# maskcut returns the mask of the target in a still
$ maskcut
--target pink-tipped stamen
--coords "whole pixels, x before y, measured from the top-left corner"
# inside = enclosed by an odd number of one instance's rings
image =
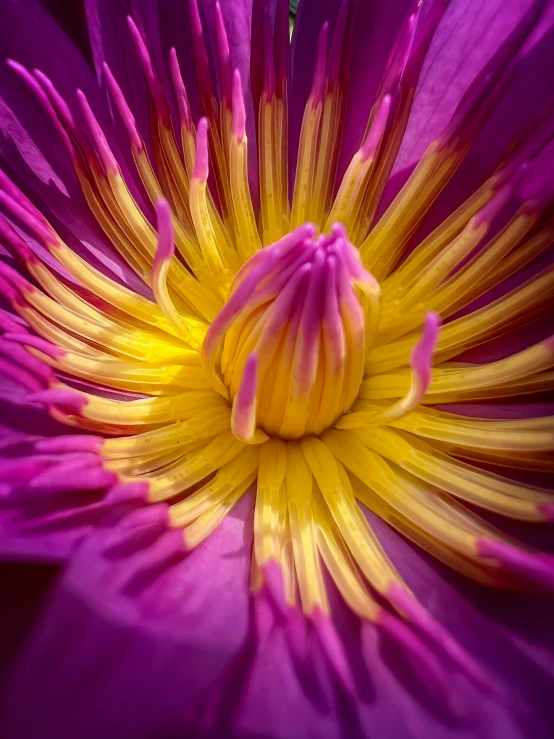
[[[6,63],[23,81],[26,84],[37,99],[55,127],[67,151],[73,162],[77,161],[77,152],[69,135],[65,127],[62,123],[57,113],[48,96],[37,80],[24,66],[13,60],[8,59]]]
[[[98,155],[107,174],[117,174],[119,170],[119,166],[116,159],[111,150],[105,135],[100,126],[91,108],[85,95],[81,90],[77,90],[77,95],[83,114],[88,126],[95,144]]]
[[[246,113],[243,94],[241,77],[238,69],[233,72],[232,87],[232,135],[239,143],[242,142],[246,134]]]
[[[142,151],[143,145],[134,117],[122,91],[115,78],[108,64],[103,62],[103,73],[109,93],[120,115],[132,144],[138,151]]]
[[[181,125],[189,131],[192,130],[193,125],[189,102],[186,90],[182,76],[176,50],[172,47],[170,50],[170,68],[173,86],[179,110]]]
[[[204,115],[211,116],[214,112],[213,104],[216,100],[209,65],[208,57],[201,18],[197,0],[189,0],[188,4],[191,28],[193,54],[199,95]]]
[[[360,150],[361,156],[363,161],[367,161],[375,155],[380,144],[390,115],[392,102],[392,96],[387,94],[383,98],[377,110],[375,117],[364,142]]]
[[[267,101],[271,101],[275,96],[276,87],[275,78],[275,67],[273,49],[273,40],[271,30],[268,7],[266,5],[263,18],[263,42],[264,58],[263,95]]]
[[[231,101],[231,82],[232,70],[229,46],[226,30],[220,3],[216,1],[214,13],[217,49],[219,65],[222,101],[226,102],[228,106]]]
[[[127,21],[134,45],[147,82],[148,89],[152,97],[158,117],[163,121],[165,125],[169,125],[167,107],[164,92],[157,74],[149,51],[142,35],[132,17],[128,16]]]
[[[318,39],[312,86],[309,99],[313,108],[322,105],[325,86],[325,76],[327,55],[328,39],[328,23],[325,23],[321,28]]]
[[[267,439],[267,435],[256,428],[257,388],[258,383],[257,376],[257,358],[255,354],[251,354],[244,365],[241,383],[233,401],[231,421],[231,428],[235,436],[246,443],[258,443]]]
[[[410,365],[412,370],[413,384],[418,385],[414,391],[418,398],[417,405],[420,402],[427,390],[431,381],[432,361],[437,341],[440,324],[440,317],[435,312],[428,312],[425,316],[421,336],[411,353],[410,360]]]
[[[349,8],[349,0],[343,0],[337,18],[330,46],[326,74],[330,87],[336,85],[339,79],[341,65],[343,62],[344,54],[343,56],[346,30]]]
[[[283,84],[287,82],[290,64],[289,55],[290,43],[289,38],[289,11],[288,0],[277,0],[275,14],[274,43],[275,72],[277,92],[278,97],[281,93]]]
[[[175,251],[174,232],[171,210],[167,200],[161,198],[156,204],[158,240],[157,247],[153,263],[153,272],[157,274],[163,264],[170,261],[173,257]]]
[[[196,132],[196,148],[194,164],[193,177],[203,183],[207,182],[209,171],[208,135],[208,119],[204,117],[199,121]]]

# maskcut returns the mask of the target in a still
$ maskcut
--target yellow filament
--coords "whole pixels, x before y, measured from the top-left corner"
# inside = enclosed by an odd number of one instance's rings
[[[180,458],[169,468],[151,477],[149,481],[149,499],[154,502],[168,499],[199,482],[222,467],[240,454],[245,458],[256,448],[244,445],[236,440],[230,431],[224,431],[216,436],[204,449],[193,452]],[[134,482],[133,478],[127,479]]]
[[[487,232],[489,224],[483,224],[477,225],[473,218],[459,237],[451,242],[449,246],[429,264],[416,283],[402,298],[402,303],[408,305],[418,301],[431,293],[448,275],[455,266],[460,263],[483,238]]]
[[[368,412],[354,408],[352,413],[347,414],[340,418],[335,425],[335,428],[343,429],[368,428],[392,423],[396,420],[402,418],[416,407],[423,400],[423,394],[419,378],[412,373],[411,385],[407,394],[402,398],[387,408]]]
[[[171,396],[146,398],[126,401],[113,400],[87,393],[78,393],[87,401],[81,412],[84,417],[101,423],[123,425],[163,424],[190,418],[197,413],[225,405],[225,400],[211,389],[206,391],[196,390]]]
[[[288,104],[287,79],[282,82],[281,96],[276,97],[274,105],[274,112],[275,132],[274,145],[277,169],[277,186],[280,220],[280,228],[279,237],[283,236],[290,231],[288,172]]]
[[[471,517],[467,511],[430,488],[426,489],[420,481],[408,485],[407,477],[400,477],[403,473],[392,469],[382,457],[362,444],[350,433],[330,431],[323,436],[326,445],[336,458],[340,460],[355,477],[353,485],[357,497],[361,496],[362,502],[372,509],[375,505],[374,501],[375,493],[396,509],[407,516],[410,521],[420,526],[428,533],[448,542],[452,546],[468,555],[475,555],[475,536],[487,530],[477,525],[478,518]]]
[[[330,209],[340,149],[339,144],[340,136],[342,108],[342,95],[340,85],[334,83],[331,88],[326,91],[321,118],[318,147],[310,206],[310,212],[309,219],[321,228],[324,224]],[[331,224],[341,219],[336,218],[333,220],[329,219]],[[341,221],[348,228],[347,224]]]
[[[437,303],[440,309],[451,295],[457,298],[456,306],[461,304],[462,299],[466,304],[477,295],[484,293],[483,277],[489,273],[490,268],[498,262],[518,244],[523,236],[529,231],[536,221],[537,217],[524,214],[515,219],[496,239],[476,256],[457,274],[446,283],[441,291],[441,297],[437,296]],[[495,278],[495,285],[502,280],[502,276]],[[470,289],[476,285],[480,286],[478,292]],[[487,289],[491,287],[490,280]]]
[[[189,186],[189,179],[183,165],[172,128],[168,128],[162,121],[157,120],[157,135],[154,139],[160,148],[164,163],[157,170],[165,172],[167,180],[171,185],[172,200],[179,216],[179,221],[190,228],[192,224],[188,202]]]
[[[67,287],[54,276],[47,267],[40,263],[30,263],[27,268],[29,272],[44,290],[51,299],[65,308],[82,317],[102,321],[109,318],[106,314],[99,311],[77,295],[74,290]]]
[[[296,174],[294,186],[290,228],[294,229],[308,220],[309,210],[316,165],[317,144],[319,127],[322,111],[322,103],[308,101],[303,117],[300,138]]]
[[[17,312],[36,332],[40,336],[48,341],[61,348],[80,353],[91,357],[98,358],[113,356],[108,348],[93,347],[52,323],[42,315],[33,309],[24,307],[18,307]]]
[[[554,365],[554,354],[548,342],[542,342],[515,355],[489,364],[470,366],[462,368],[435,368],[431,382],[426,395],[425,402],[432,403],[438,402],[434,396],[439,395],[443,398],[447,394],[454,396],[460,393],[466,394],[470,391],[488,388],[493,392],[504,387],[510,387],[514,382],[521,381],[517,386],[518,390],[524,388],[526,383],[533,383],[540,388],[542,384],[540,373]],[[391,374],[369,378],[362,383],[358,397],[369,400],[396,397],[401,397],[408,389],[410,374],[406,371],[400,370]],[[548,374],[544,379],[547,383],[552,374]],[[454,402],[454,398],[448,402]]]
[[[507,255],[535,223],[536,218],[524,214],[513,221],[505,230],[466,265],[434,292],[414,310],[413,302],[416,298],[412,291],[407,299],[402,299],[402,315],[389,312],[383,319],[379,336],[379,343],[389,342],[413,329],[420,323],[420,314],[432,309],[445,317],[482,295],[487,291],[521,268],[551,243],[552,234],[545,230],[531,239],[513,254],[514,260]],[[421,283],[416,283],[417,292],[423,293]]]
[[[232,280],[233,274],[224,260],[224,256],[219,249],[208,209],[206,194],[207,184],[194,176],[191,181],[190,192],[190,207],[193,220],[204,258],[212,277],[215,281],[215,287],[222,296],[226,296]]]
[[[233,233],[233,225],[230,217],[231,209],[231,198],[229,172],[226,151],[227,142],[223,145],[217,125],[211,127],[211,134],[209,141],[210,157],[215,166],[213,168],[217,192],[223,216],[223,222],[219,236],[225,232],[225,242],[227,242]],[[212,220],[214,212],[212,211]]]
[[[547,270],[501,298],[470,314],[446,324],[442,329],[438,340],[435,355],[438,362],[458,354],[464,350],[496,337],[530,319],[533,313],[538,314],[546,310],[550,304],[554,288],[554,271]],[[366,373],[377,374],[407,364],[410,352],[417,340],[417,335],[413,335],[370,351],[366,360]]]
[[[290,441],[287,445],[287,459],[285,479],[291,535],[295,566],[302,605],[305,612],[310,613],[317,607],[325,611],[329,610],[323,576],[318,557],[317,535],[313,507],[313,478],[298,444]]]
[[[156,252],[157,238],[154,230],[140,211],[119,173],[109,173],[109,180],[110,185],[127,223],[132,230],[135,239],[151,263]],[[190,307],[193,316],[197,310],[205,317],[212,319],[216,314],[219,308],[212,292],[202,287],[186,269],[176,260],[172,260],[169,267],[168,276],[171,283]]]
[[[425,528],[417,523],[387,501],[372,492],[369,488],[355,479],[354,484],[357,498],[372,511],[391,526],[395,528],[406,538],[450,568],[462,574],[466,577],[493,588],[499,584],[495,578],[496,572],[485,559],[481,559],[459,551],[449,539],[447,528],[444,538],[439,538],[431,533],[431,527]],[[487,535],[492,539],[491,532],[486,531]]]
[[[378,617],[380,608],[368,593],[367,586],[358,569],[335,523],[324,502],[314,501],[313,506],[317,535],[318,549],[333,580],[345,601],[354,613],[365,619],[375,622]]]
[[[195,547],[212,533],[228,514],[236,503],[240,498],[252,484],[255,476],[251,476],[241,483],[233,486],[233,491],[220,499],[214,502],[212,506],[201,515],[192,523],[184,529],[185,544],[190,548]]]
[[[392,583],[402,581],[385,554],[377,538],[370,528],[360,509],[356,504],[349,480],[341,465],[322,441],[311,437],[307,437],[301,441],[301,449],[328,507],[343,538],[358,565],[376,590],[384,593]]]
[[[118,251],[129,265],[143,281],[147,281],[149,277],[150,263],[147,255],[141,250],[137,249],[134,243],[132,234],[103,177],[92,178],[90,182],[84,173],[76,169],[77,174],[86,200],[93,214],[103,230]]]
[[[73,351],[67,351],[58,359],[54,359],[30,347],[30,352],[39,358],[46,364],[76,377],[94,382],[114,388],[150,395],[157,395],[180,392],[186,389],[208,389],[209,385],[200,367],[174,365],[152,366],[110,358],[92,358]]]
[[[518,485],[495,475],[485,473],[459,461],[452,461],[445,455],[414,439],[409,442],[392,430],[381,428],[375,431],[356,431],[352,432],[364,445],[430,484],[438,487],[461,499],[505,516],[520,520],[537,521],[545,520],[545,515],[541,511],[539,506],[551,502],[551,496],[546,492],[529,487]]]
[[[170,333],[175,333],[156,304],[111,280],[75,254],[64,244],[60,243],[50,250],[59,260],[62,265],[86,288],[110,305],[145,323],[150,324]]]
[[[457,237],[468,222],[491,198],[494,192],[493,188],[497,179],[493,177],[485,183],[444,221],[427,237],[420,243],[406,259],[382,284],[382,293],[389,301],[398,296],[403,296],[409,285],[423,273],[426,266],[439,255],[442,251],[453,239]]]
[[[248,177],[248,165],[247,142],[246,136],[240,141],[231,136],[230,151],[231,195],[237,235],[237,251],[241,264],[261,248],[261,244],[252,202]]]
[[[287,464],[287,446],[281,439],[270,439],[260,447],[256,500],[254,519],[254,548],[256,563],[260,567],[272,559],[279,561],[283,544],[282,536],[283,522],[286,512],[286,495],[284,491],[284,483]]]
[[[208,444],[211,439],[202,439],[165,451],[148,454],[139,455],[132,457],[124,457],[112,459],[108,459],[103,462],[103,468],[116,473],[119,477],[136,476],[144,476],[153,473],[157,473],[173,464],[185,455]]]
[[[165,427],[133,436],[106,440],[103,447],[105,454],[110,457],[125,457],[164,451],[175,445],[189,443],[201,438],[208,438],[229,429],[230,411],[228,407],[215,405],[185,421],[179,421]]]
[[[186,360],[191,357],[188,349],[169,337],[165,340],[152,334],[134,327],[125,327],[112,321],[98,313],[92,318],[83,318],[37,290],[33,290],[26,293],[27,302],[44,316],[64,328],[102,347],[108,347],[115,353],[135,359],[152,362],[167,361],[179,363],[182,357]]]
[[[196,148],[195,144],[196,138],[195,128],[193,125],[190,129],[183,125],[181,127],[181,139],[185,169],[190,181],[194,168],[195,152]]]
[[[548,451],[554,449],[554,417],[545,417],[522,422],[516,421],[495,422],[491,421],[465,419],[447,414],[427,411],[426,413],[412,412],[391,425],[417,435],[454,445],[505,451]]]
[[[354,156],[345,174],[325,225],[325,232],[329,229],[333,223],[339,222],[344,225],[348,233],[352,234],[361,208],[366,187],[368,182],[372,175],[375,163],[375,156],[365,157],[362,151],[358,151]]]
[[[194,237],[183,227],[182,223],[176,217],[172,218],[175,235],[175,242],[179,251],[198,279],[206,281],[207,270],[203,261],[201,252]],[[162,191],[145,150],[137,151],[133,149],[134,159],[142,181],[152,203],[156,203],[163,195]],[[188,199],[189,186],[188,179],[185,192]],[[187,201],[187,212],[188,210],[188,200]]]
[[[365,267],[379,280],[387,276],[396,259],[433,201],[455,169],[458,159],[445,158],[445,153],[437,151],[436,145],[431,144],[425,153],[407,182],[379,222],[359,248]]]
[[[241,489],[241,494],[252,485],[256,476],[256,470],[258,466],[258,454],[255,450],[243,452],[219,469],[212,480],[180,503],[173,504],[170,509],[170,518],[173,526],[187,526],[221,502],[228,496],[236,493],[237,488]]]
[[[283,205],[281,201],[282,190],[278,182],[277,161],[275,146],[275,138],[276,100],[273,96],[269,101],[264,93],[260,101],[259,112],[259,149],[260,171],[260,206],[263,241],[264,246],[273,243],[279,239],[282,233],[282,226],[281,222],[283,211]]]
[[[174,329],[178,336],[182,338],[189,346],[197,350],[201,347],[206,332],[202,324],[190,319],[185,319],[176,308],[169,293],[167,285],[167,276],[171,260],[165,259],[153,270],[152,277],[152,289],[157,302],[164,314],[168,322]]]

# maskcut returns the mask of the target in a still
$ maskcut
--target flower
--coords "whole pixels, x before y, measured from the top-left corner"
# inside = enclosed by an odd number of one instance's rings
[[[493,645],[484,659],[471,627],[460,640],[441,621],[453,619],[432,601],[445,596],[493,642],[494,632],[405,540],[478,584],[481,602],[489,588],[551,592],[554,562],[526,529],[512,531],[506,520],[545,527],[552,519],[552,497],[544,481],[552,469],[552,411],[543,398],[552,388],[554,342],[543,322],[552,303],[552,187],[547,170],[552,124],[552,92],[538,72],[548,70],[549,11],[541,1],[484,16],[470,3],[430,0],[413,6],[305,1],[300,9],[291,71],[287,3],[190,1],[186,12],[170,3],[120,4],[91,0],[85,4],[93,55],[104,99],[82,58],[39,5],[9,1],[3,12],[10,35],[2,110],[4,170],[0,176],[2,329],[1,366],[18,412],[7,418],[0,520],[3,552],[7,558],[70,562],[61,584],[7,686],[5,735],[106,736],[291,736],[443,735],[466,729],[494,735],[547,735],[546,706],[512,694]],[[394,717],[372,709],[372,683],[392,684]],[[483,34],[465,60],[463,28],[475,13]],[[541,674],[540,665],[511,649],[523,677]],[[436,66],[447,65],[453,47],[453,85],[446,85]],[[33,715],[21,714],[22,696],[38,694]],[[534,84],[516,115],[514,100],[529,78]],[[425,572],[426,587],[410,587],[410,568]],[[39,681],[48,664],[48,685]]]

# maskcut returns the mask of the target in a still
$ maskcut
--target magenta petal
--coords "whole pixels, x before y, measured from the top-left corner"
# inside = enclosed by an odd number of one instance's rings
[[[0,165],[34,203],[75,250],[102,269],[101,262],[110,269],[115,277],[137,288],[140,282],[110,244],[85,202],[70,159],[52,122],[25,84],[5,62],[6,57],[13,59],[30,70],[37,68],[49,78],[72,110],[76,112],[76,89],[81,89],[87,96],[118,160],[123,165],[124,160],[119,149],[93,73],[83,56],[61,29],[36,0],[8,1],[2,4],[0,22],[0,45],[3,55],[0,69]]]
[[[5,560],[57,563],[66,561],[77,544],[119,501],[106,499],[106,490],[112,486],[111,474],[101,469],[96,455],[69,445],[63,458],[58,452],[37,451],[37,444],[44,439],[50,440],[63,434],[65,439],[74,438],[67,434],[67,428],[55,421],[40,407],[27,401],[21,389],[1,376],[0,416],[0,556]],[[76,489],[75,477],[86,468],[90,474],[88,490]],[[69,489],[63,485],[63,478],[69,482]]]
[[[102,64],[107,63],[121,88],[127,102],[131,109],[143,138],[148,139],[148,111],[145,81],[127,23],[127,16],[133,13],[128,3],[110,2],[106,0],[84,0],[84,4],[93,58],[99,84],[104,85]],[[118,120],[115,124],[123,139],[126,135],[122,123]]]
[[[459,0],[449,5],[433,39],[423,67],[418,88],[405,137],[385,197],[389,201],[397,191],[429,143],[443,131],[463,95],[491,57],[532,6],[531,0],[489,1],[478,6],[465,0]],[[516,135],[543,107],[552,94],[551,71],[554,61],[554,46],[550,32],[554,21],[551,10],[547,7],[517,55],[517,66],[495,110],[479,135],[473,148],[440,200],[441,212],[437,217],[447,214],[481,183]]]
[[[413,4],[410,0],[398,0],[394,2],[387,2],[383,0],[368,0],[357,4],[358,8],[352,41],[352,48],[349,66],[349,77],[348,100],[338,176],[342,175],[362,141],[370,111],[375,101],[377,91],[389,54],[403,23]]]
[[[296,164],[301,125],[305,107],[312,85],[318,40],[321,29],[325,23],[329,23],[328,38],[332,38],[332,34],[341,5],[341,0],[301,0],[295,22],[292,40],[291,58],[292,66],[292,84],[290,94],[290,118],[289,157],[291,182],[295,181],[293,177]]]
[[[252,500],[244,498],[205,543],[186,555],[181,531],[168,529],[166,506],[145,507],[104,521],[82,544],[64,575],[34,635],[20,659],[6,693],[0,736],[44,737],[44,726],[56,738],[103,736],[107,738],[168,737],[186,735],[187,727],[203,722],[203,708],[219,683],[233,681],[228,672],[245,642],[248,629],[251,532]],[[27,690],[39,691],[32,713],[23,709]],[[45,682],[45,671],[52,673]]]
[[[40,0],[42,6],[48,10],[48,11],[80,50],[86,58],[91,60],[91,55],[88,32],[83,4],[81,2],[77,3],[72,0]]]
[[[0,712],[0,730],[5,736],[44,737],[44,727],[58,739],[103,737],[110,739],[193,736],[224,737],[334,738],[355,739],[375,735],[406,737],[419,736],[501,739],[546,738],[543,709],[534,716],[491,701],[463,682],[448,679],[452,705],[446,710],[412,674],[401,649],[382,632],[361,623],[340,604],[332,621],[322,614],[323,622],[313,626],[297,610],[286,607],[278,577],[272,572],[268,586],[250,600],[248,588],[250,564],[252,499],[248,496],[241,501],[210,538],[187,555],[180,531],[168,530],[166,505],[146,507],[106,518],[84,541],[59,583],[10,676]],[[429,576],[428,567],[399,540],[383,536],[401,564],[412,568],[412,585],[427,589],[436,603],[446,602],[464,610],[462,618],[440,610],[445,621],[468,619],[472,639],[491,639],[499,627],[474,614],[462,597],[438,576]],[[514,660],[530,676],[528,660],[506,637],[496,637],[497,648],[507,651],[500,666]],[[344,680],[344,655],[351,678]],[[33,711],[26,710],[29,695],[33,695]],[[543,693],[551,688],[546,673]]]
[[[474,3],[466,0],[457,0],[448,7],[434,37],[421,73],[419,86],[412,111],[410,121],[397,166],[419,159],[429,142],[439,135],[449,121],[458,103],[469,86],[504,40],[522,18],[532,4],[531,0],[511,0],[507,2],[491,0],[476,7]],[[503,120],[504,127],[511,128],[512,122]],[[526,91],[535,98],[531,84]],[[525,109],[520,115],[528,116],[530,111]],[[545,69],[549,58],[544,57]]]
[[[168,73],[170,48],[175,47],[195,122],[200,116],[194,61],[191,45],[191,30],[188,3],[180,0],[168,0],[164,2],[149,2],[145,0],[134,0],[129,5],[102,0],[85,0],[85,5],[94,61],[99,79],[103,79],[102,64],[107,62],[121,87],[134,114],[144,138],[148,140],[148,112],[146,92],[143,75],[127,26],[127,16],[131,15],[144,35],[171,107],[174,103]],[[221,4],[233,68],[238,68],[244,80],[248,79],[250,48],[250,19],[252,0],[230,0]],[[215,0],[203,0],[198,3],[211,63],[215,52]],[[216,75],[215,65],[212,65],[212,74]]]
[[[55,568],[39,566],[33,566],[9,563],[2,563],[0,567],[0,588],[3,594],[3,607],[0,612],[0,686],[2,686],[11,666],[35,622],[49,590],[52,586],[57,572]]]
[[[552,618],[552,603],[546,598],[525,594],[494,591],[471,582],[455,574],[407,542],[376,517],[366,512],[375,530],[401,575],[419,600],[451,635],[498,681],[505,695],[499,702],[497,711],[490,713],[491,721],[498,721],[501,727],[503,721],[511,720],[524,736],[548,736],[548,727],[554,719],[554,712],[550,698],[554,684],[554,640],[550,625]],[[504,736],[491,729],[491,736]]]
[[[247,80],[249,76],[250,48],[250,26],[253,0],[219,0],[224,21],[233,69],[240,69],[241,79]],[[216,0],[200,0],[199,4],[203,9],[212,42],[213,53],[215,54],[216,45],[215,40],[215,10]]]

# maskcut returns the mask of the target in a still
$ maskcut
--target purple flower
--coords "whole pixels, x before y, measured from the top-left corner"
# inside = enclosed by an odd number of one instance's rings
[[[551,524],[554,433],[554,339],[548,319],[554,293],[553,231],[554,7],[546,0],[421,0],[303,0],[290,44],[287,3],[280,0],[84,1],[89,47],[79,4],[5,0],[1,9],[0,136],[0,374],[0,551],[9,577],[2,635],[6,657],[0,734],[7,737],[140,739],[182,737],[550,737],[554,661],[549,594],[554,588]],[[65,566],[54,577],[30,562]]]

